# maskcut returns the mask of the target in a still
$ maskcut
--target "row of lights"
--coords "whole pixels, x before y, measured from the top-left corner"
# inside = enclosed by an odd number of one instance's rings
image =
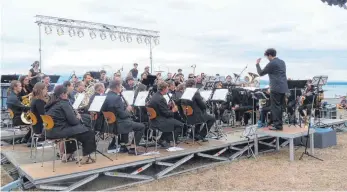
[[[76,30],[74,28],[70,28],[69,27],[68,32],[71,38],[77,35],[77,36],[81,38],[84,37],[84,31],[80,29],[79,28],[76,33]],[[128,35],[123,34],[119,34],[118,37],[121,42],[128,41],[126,42],[131,43],[132,41],[132,36],[127,34]],[[144,42],[146,44],[150,44],[151,42],[151,38],[148,37],[138,36],[137,35],[136,39],[139,44],[143,43]],[[64,35],[64,31],[63,27],[58,27],[56,28],[58,36]],[[47,25],[45,27],[45,33],[47,34],[51,34],[52,32],[52,27]],[[96,35],[95,31],[91,30],[89,30],[89,35],[91,39],[95,39],[97,35]],[[109,38],[113,41],[115,41],[117,38],[116,33],[109,33]],[[107,38],[107,34],[104,32],[100,32],[99,37],[100,35],[100,39],[104,40]],[[158,45],[159,43],[159,39],[157,38],[153,38],[153,41],[155,45]]]

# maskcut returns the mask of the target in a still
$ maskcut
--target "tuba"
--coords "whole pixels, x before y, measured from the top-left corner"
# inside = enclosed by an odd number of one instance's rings
[[[87,86],[84,93],[85,95],[84,99],[83,100],[78,108],[81,109],[83,109],[89,105],[89,101],[92,95],[94,95],[95,92],[94,87],[95,83],[94,81],[90,81]],[[75,97],[76,100],[79,94],[76,94]]]

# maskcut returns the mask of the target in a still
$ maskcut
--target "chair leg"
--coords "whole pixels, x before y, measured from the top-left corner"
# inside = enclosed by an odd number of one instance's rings
[[[157,151],[158,145],[158,130],[156,130],[156,137],[155,139],[156,143],[155,150],[157,153],[158,149]]]
[[[137,149],[136,142],[135,133],[134,131],[134,136],[133,141],[134,139],[135,152],[136,157],[137,155]]]
[[[13,129],[13,149],[14,151],[15,139],[15,129],[12,125]]]
[[[43,163],[44,153],[44,148],[46,144],[47,141],[45,140],[42,146],[42,150],[41,159],[41,167],[43,167]],[[54,148],[54,145],[53,146]],[[54,153],[55,153],[55,152],[54,151]]]
[[[115,135],[115,139],[116,151],[116,155],[115,153],[116,157],[116,160],[118,160],[118,151],[119,145],[118,144],[119,140],[118,139],[118,135]]]
[[[174,131],[172,131],[173,138],[173,142],[175,148],[176,147],[175,136]]]
[[[56,154],[55,149],[57,144],[55,143],[53,143],[53,172],[55,172],[55,162]]]
[[[74,139],[76,146],[77,159],[79,167],[81,166],[80,162],[80,158],[78,146],[78,141],[75,139]],[[65,149],[65,155],[66,153],[66,147]]]
[[[31,135],[31,153],[30,158],[32,158],[32,154],[34,142],[34,138],[32,133]]]
[[[195,126],[192,126],[192,130],[193,138],[193,145],[195,142]]]

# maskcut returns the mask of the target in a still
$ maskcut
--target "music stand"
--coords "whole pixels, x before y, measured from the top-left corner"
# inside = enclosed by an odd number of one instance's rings
[[[219,123],[216,123],[216,125],[217,139],[219,139],[223,137],[228,138],[225,136],[227,136],[223,131],[222,127],[222,123],[220,111],[220,107],[221,107],[219,103],[221,102],[225,102],[227,101],[227,97],[229,90],[227,89],[215,89],[212,96],[211,100],[212,104],[214,102],[216,105],[218,117],[220,117],[220,119],[218,119]],[[214,111],[214,105],[212,105],[212,111]]]
[[[75,109],[76,109],[76,111],[81,104],[85,96],[85,94],[83,93],[80,94],[79,93],[75,101],[72,106],[74,110]]]
[[[106,96],[95,96],[88,110],[89,112],[94,113],[100,113],[101,111],[101,109],[106,98]],[[112,161],[114,160],[112,159],[97,149],[96,148],[96,152],[108,159]],[[97,119],[91,118],[91,124],[93,131],[96,122],[92,122],[95,121]],[[95,140],[97,146],[97,141],[95,138]],[[95,152],[95,157],[96,155],[96,153]]]
[[[289,120],[289,128],[292,124],[295,128],[296,126],[296,109],[298,105],[297,94],[297,89],[304,89],[306,85],[307,81],[308,80],[288,80],[287,82],[289,91],[290,90],[294,90],[294,97],[295,101],[294,108],[294,114],[293,125]],[[299,126],[301,129],[301,118],[299,114]],[[302,95],[302,94],[303,93],[299,94]]]
[[[326,85],[327,84],[328,76],[314,76],[312,80],[312,85],[315,85],[317,87],[316,92],[317,93],[313,96],[313,100],[311,110],[311,117],[313,110],[315,101],[316,99],[316,110],[317,108],[319,113],[320,113],[317,96],[319,95],[320,90],[322,90],[322,86]],[[312,126],[319,127],[327,127],[328,125],[321,123],[321,119],[319,116],[318,121],[318,122]]]
[[[60,75],[49,75],[51,83],[57,83],[60,78]]]
[[[18,80],[20,76],[15,74],[13,75],[1,75],[1,83],[11,83],[11,81],[16,80]]]
[[[256,159],[257,159],[254,153],[250,144],[250,140],[253,139],[256,133],[257,127],[254,125],[250,125],[252,126],[246,126],[244,131],[243,132],[241,136],[241,138],[244,137],[242,138],[247,138],[247,142],[248,158],[253,157]]]
[[[142,80],[142,84],[147,85],[145,86],[150,87],[154,85],[155,80],[157,77],[153,75],[147,75],[147,79],[144,79]]]
[[[317,85],[317,90],[324,85],[326,85],[328,78],[328,76],[315,76],[314,78],[313,76],[312,83],[313,85]],[[317,157],[314,156],[307,151],[308,145],[308,141],[310,138],[310,130],[311,126],[313,127],[313,125],[311,125],[308,128],[306,139],[305,151],[304,151],[299,159],[302,160],[304,155],[306,155],[310,157],[314,158],[318,160],[322,161],[324,160]],[[313,108],[316,94],[314,95],[313,96],[313,100],[312,104],[311,113],[310,117],[309,122],[311,122],[311,120],[313,112]],[[315,146],[311,146],[309,147],[313,147]],[[317,93],[318,95],[318,92]]]
[[[253,102],[253,108],[252,121],[254,125],[254,103],[255,103],[254,101],[255,99],[259,100],[264,99],[264,100],[268,100],[270,98],[267,98],[265,94],[263,92],[259,91],[255,92],[254,92],[252,96]],[[262,112],[260,110],[260,115],[261,117],[260,117],[262,121]],[[259,105],[260,107],[260,104]]]
[[[102,74],[98,71],[91,71],[89,72],[93,78],[94,79],[100,79],[101,75]]]

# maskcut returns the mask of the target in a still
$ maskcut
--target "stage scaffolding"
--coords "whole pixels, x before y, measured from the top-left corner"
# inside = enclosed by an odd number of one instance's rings
[[[159,45],[160,35],[159,31],[150,30],[135,28],[119,26],[93,22],[71,19],[40,15],[36,15],[35,18],[39,28],[39,46],[40,68],[42,71],[42,26],[44,26],[44,30],[47,35],[52,33],[54,26],[59,36],[64,35],[64,32],[68,34],[72,37],[77,36],[81,38],[84,37],[85,32],[88,32],[91,39],[96,39],[97,33],[102,41],[108,38],[112,41],[116,41],[118,38],[120,42],[132,43],[134,38],[136,37],[136,41],[140,44],[144,43],[149,46],[150,54],[151,73],[153,69],[153,63],[152,50],[154,45]]]

